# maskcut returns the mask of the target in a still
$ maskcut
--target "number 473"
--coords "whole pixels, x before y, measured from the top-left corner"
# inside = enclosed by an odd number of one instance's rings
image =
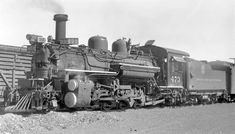
[[[181,80],[180,76],[172,76],[171,79],[172,83],[180,83],[181,81]]]

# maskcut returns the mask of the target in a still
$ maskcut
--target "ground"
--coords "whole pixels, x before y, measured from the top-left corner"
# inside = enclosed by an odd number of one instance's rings
[[[231,134],[235,132],[235,103],[231,103],[229,104],[224,104],[202,105],[196,106],[176,107],[174,108],[170,107],[158,108],[160,107],[135,109],[130,109],[123,111],[113,111],[109,112],[95,111],[87,111],[65,112],[50,112],[46,114],[40,114],[20,115],[9,113],[0,116],[0,133],[5,134],[39,134],[43,133],[48,134],[62,134],[66,133],[77,134],[108,134],[112,133],[117,134],[124,134],[128,133],[133,134],[197,134]]]

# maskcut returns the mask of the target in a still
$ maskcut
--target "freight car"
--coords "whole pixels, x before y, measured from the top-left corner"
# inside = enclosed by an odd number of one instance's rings
[[[54,40],[50,35],[47,40],[41,36],[29,34],[26,37],[29,41],[31,45],[27,48],[35,53],[32,58],[32,67],[30,72],[27,72],[27,79],[23,79],[19,81],[19,88],[13,91],[21,96],[15,105],[10,106],[5,109],[7,111],[28,111],[58,109],[68,109],[87,108],[107,110],[116,108],[121,109],[132,107],[134,108],[149,105],[155,105],[159,104],[172,105],[192,104],[218,102],[218,100],[225,101],[229,101],[234,97],[235,89],[234,77],[235,73],[234,64],[228,63],[225,65],[218,62],[211,62],[199,61],[189,58],[189,54],[185,52],[153,45],[153,40],[148,41],[144,46],[139,47],[132,45],[130,40],[119,39],[112,44],[112,51],[108,51],[108,43],[106,38],[101,36],[93,36],[88,41],[88,46],[82,45],[78,45],[78,38],[66,38],[66,23],[68,16],[64,14],[57,14],[53,17],[56,22],[56,36]]]

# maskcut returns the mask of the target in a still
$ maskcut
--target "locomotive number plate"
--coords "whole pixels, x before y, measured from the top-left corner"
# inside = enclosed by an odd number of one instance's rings
[[[181,81],[181,77],[179,76],[171,76],[171,82],[174,83],[180,83]]]

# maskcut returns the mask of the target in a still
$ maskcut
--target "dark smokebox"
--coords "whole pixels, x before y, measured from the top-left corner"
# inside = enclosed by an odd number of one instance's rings
[[[56,22],[56,31],[55,35],[56,41],[60,41],[58,40],[62,39],[66,38],[66,22],[68,19],[68,15],[64,14],[56,14],[54,15],[54,19]]]

